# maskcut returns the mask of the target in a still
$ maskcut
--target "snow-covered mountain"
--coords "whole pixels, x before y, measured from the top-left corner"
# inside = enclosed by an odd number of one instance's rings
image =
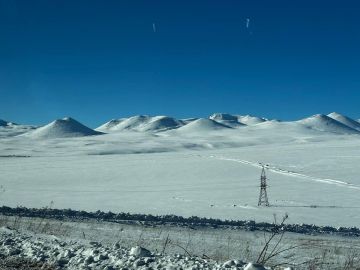
[[[235,115],[224,113],[214,113],[216,114],[212,114],[209,118],[218,122],[226,125],[230,125],[232,127],[237,127],[247,125],[249,126],[254,125],[268,121],[269,120],[264,118],[248,115],[244,115],[246,116],[240,115]]]
[[[139,115],[126,118],[113,119],[105,123],[94,130],[82,124],[71,118],[67,118],[56,120],[44,126],[38,128],[28,125],[20,125],[0,119],[0,138],[22,135],[34,138],[53,138],[74,137],[96,135],[107,133],[120,133],[125,131],[146,132],[154,133],[172,130],[179,130],[182,134],[187,133],[197,133],[224,130],[235,129],[236,132],[243,132],[244,137],[249,130],[253,133],[267,131],[271,137],[272,132],[283,132],[283,130],[290,129],[294,135],[297,132],[303,135],[309,132],[309,135],[318,134],[360,134],[360,122],[349,117],[334,112],[327,115],[319,114],[302,119],[303,120],[282,122],[277,120],[269,120],[265,118],[247,115],[241,115],[222,113],[215,113],[207,118],[197,118],[177,119],[166,116],[157,116]]]
[[[102,131],[108,131],[112,129],[125,120],[127,119],[125,118],[121,118],[119,119],[113,119],[109,121],[95,129],[95,130]]]
[[[112,120],[97,128],[96,130],[106,132],[111,132],[128,130],[135,131],[160,131],[172,129],[177,128],[183,125],[184,123],[171,117],[165,116],[157,116],[153,117],[145,115],[139,115],[128,118],[124,118]]]
[[[8,122],[1,119],[0,120],[0,127],[5,126],[9,125],[8,124]]]
[[[358,131],[332,118],[326,115],[320,114],[319,114],[297,121],[297,122],[311,129],[326,132],[342,134],[354,134],[359,133]]]
[[[18,124],[11,122],[10,122],[0,119],[0,127],[10,127],[17,126]]]
[[[194,121],[200,119],[198,118],[187,118],[185,119],[181,119],[178,121],[182,122],[183,125],[187,124]]]
[[[360,123],[348,117],[338,113],[334,112],[327,115],[329,116],[329,117],[351,128],[356,130],[360,131]]]
[[[103,133],[91,129],[87,127],[75,120],[69,117],[64,118],[56,120],[48,124],[33,131],[29,132],[23,135],[33,138],[56,138],[77,137],[96,135],[99,135]]]
[[[238,121],[246,125],[254,125],[268,121],[269,120],[264,118],[248,115],[243,116],[239,115],[238,117]]]
[[[22,125],[0,119],[0,138],[12,137],[15,136],[20,135],[29,131],[35,129],[35,127],[30,125]]]
[[[200,118],[187,124],[186,125],[179,128],[177,130],[183,133],[194,133],[203,132],[201,133],[224,129],[230,129],[232,128],[228,126],[220,123],[211,119],[204,118]]]
[[[143,127],[142,131],[149,131],[164,130],[176,128],[180,127],[184,124],[182,122],[170,117],[164,116],[155,116],[157,117],[152,117],[150,121]]]
[[[216,114],[212,114],[209,118],[210,119],[227,126],[235,128],[235,127],[239,127],[244,126],[246,125],[238,121],[238,116],[224,113],[214,113]]]

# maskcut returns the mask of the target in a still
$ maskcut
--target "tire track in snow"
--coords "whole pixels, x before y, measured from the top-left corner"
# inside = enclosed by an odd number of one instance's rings
[[[335,185],[352,189],[360,190],[360,186],[352,184],[348,182],[327,178],[321,178],[307,175],[291,171],[286,170],[265,164],[264,167],[268,170],[274,173],[285,175],[293,177],[305,179],[310,181],[323,183],[328,184]],[[210,158],[214,158],[220,160],[236,162],[260,168],[262,168],[263,164],[240,159],[229,158],[218,156],[211,155]]]

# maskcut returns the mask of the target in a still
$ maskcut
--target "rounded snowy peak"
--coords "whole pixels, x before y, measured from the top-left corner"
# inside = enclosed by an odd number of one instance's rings
[[[238,115],[237,117],[239,122],[240,122],[246,125],[254,125],[268,121],[268,119],[260,117],[253,116],[249,115],[241,116],[243,115]]]
[[[126,120],[126,118],[123,118],[119,119],[113,119],[109,121],[95,129],[96,130],[101,131],[105,131],[105,132],[110,130],[115,127],[119,124],[125,120]]]
[[[171,129],[176,128],[183,125],[183,123],[171,117],[165,116],[156,116],[152,117],[145,115],[139,115],[128,118],[124,118],[116,120],[112,120],[97,128],[97,130],[110,131],[122,131],[126,130],[135,131],[159,131]]]
[[[237,116],[225,113],[216,113],[212,114],[209,118],[209,119],[217,121],[236,121],[236,122],[238,121],[238,117]]]
[[[115,130],[135,130],[142,127],[145,124],[149,121],[151,117],[146,115],[138,115],[126,119],[122,121],[118,124],[113,127],[112,129]]]
[[[8,124],[8,122],[1,119],[0,120],[0,126],[7,126]]]
[[[328,118],[329,117],[347,126],[356,130],[360,131],[360,123],[349,117],[343,115],[336,112],[331,112],[333,113],[328,114]]]
[[[181,127],[177,130],[184,132],[194,132],[211,131],[223,129],[230,129],[232,128],[228,126],[217,122],[213,120],[204,118],[200,118],[196,120],[189,123],[184,126]]]
[[[0,127],[15,127],[19,125],[13,122],[10,122],[0,119]]]
[[[155,131],[173,129],[182,126],[182,122],[179,121],[171,117],[165,116],[155,116],[157,117],[152,117],[150,121],[145,125],[142,127],[141,131]]]
[[[234,128],[244,126],[246,125],[238,121],[238,117],[235,115],[233,115],[225,113],[215,113],[208,118],[222,124]]]
[[[316,130],[327,132],[343,134],[352,134],[359,133],[358,131],[326,115],[321,114],[317,114],[312,116],[298,121],[298,123],[300,123],[304,125],[309,128]]]
[[[67,117],[62,119],[58,119],[54,121],[27,134],[29,136],[33,138],[57,138],[74,137],[78,137],[96,135],[103,134],[100,132],[98,132],[91,129],[70,117]]]

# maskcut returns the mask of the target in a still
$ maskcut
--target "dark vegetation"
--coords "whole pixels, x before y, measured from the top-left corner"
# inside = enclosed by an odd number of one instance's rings
[[[330,234],[342,236],[360,237],[360,229],[355,227],[343,227],[319,226],[311,224],[281,224],[261,222],[257,222],[249,220],[245,221],[237,220],[224,220],[208,218],[204,218],[193,216],[188,218],[174,215],[164,215],[158,216],[142,214],[120,213],[105,212],[99,211],[93,212],[81,211],[69,209],[35,208],[18,207],[14,208],[4,206],[0,208],[0,214],[7,216],[32,217],[56,219],[59,220],[94,220],[119,223],[124,224],[136,224],[150,226],[164,225],[189,227],[195,229],[198,227],[218,227],[236,229],[251,231],[259,231],[272,232],[280,229],[280,225],[282,231],[289,232],[314,235],[319,234]]]

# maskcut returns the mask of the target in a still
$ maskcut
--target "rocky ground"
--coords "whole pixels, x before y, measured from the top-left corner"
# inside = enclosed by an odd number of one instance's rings
[[[137,246],[130,249],[124,248],[117,244],[110,246],[103,245],[98,242],[88,241],[90,242],[64,241],[55,236],[47,235],[40,235],[28,234],[5,227],[0,227],[0,265],[1,269],[103,269],[109,270],[114,269],[216,269],[233,269],[262,270],[267,269],[262,266],[250,263],[246,263],[240,260],[230,260],[226,262],[218,262],[207,258],[193,257],[181,255],[169,255],[155,254],[144,248]]]

